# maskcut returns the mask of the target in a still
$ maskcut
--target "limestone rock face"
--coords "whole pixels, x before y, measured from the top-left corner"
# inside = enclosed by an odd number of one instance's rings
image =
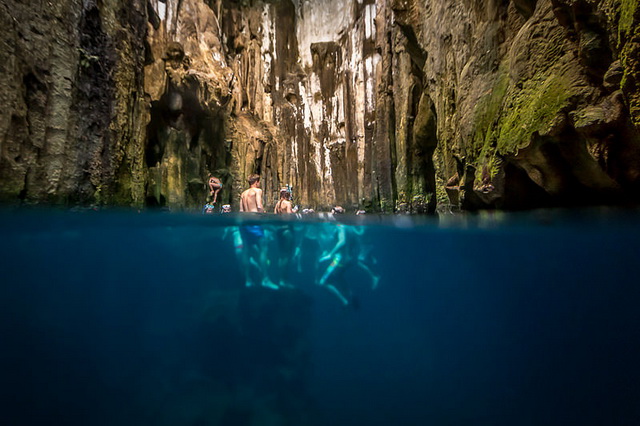
[[[142,72],[146,18],[146,4],[143,0],[123,1],[114,0],[98,2],[92,1],[64,0],[53,2],[26,2],[5,0],[0,3],[0,102],[0,199],[5,202],[16,202],[68,204],[102,202],[129,205],[142,205],[144,200],[145,170],[142,162],[148,110],[145,105]]]
[[[442,2],[433,0],[155,0],[63,1],[37,4],[0,0],[0,100],[0,198],[6,202],[163,206],[175,209],[196,207],[205,201],[207,175],[217,175],[224,184],[219,203],[236,204],[250,174],[260,174],[268,209],[276,202],[279,186],[293,185],[295,204],[318,209],[337,204],[374,211],[433,212],[438,208],[491,208],[514,209],[639,201],[640,197],[640,77],[637,2],[629,0],[535,0]]]
[[[603,1],[540,1],[491,2],[484,8],[484,2],[466,1],[453,6],[431,2],[416,4],[406,19],[416,31],[420,44],[429,55],[424,68],[428,94],[434,99],[438,116],[438,147],[435,154],[436,162],[437,190],[445,186],[449,194],[456,189],[445,182],[459,175],[458,195],[449,199],[467,209],[486,208],[514,209],[546,206],[637,201],[640,194],[638,176],[640,139],[633,104],[638,91],[634,83],[619,84],[624,75],[633,75],[631,60],[624,50],[633,50],[630,33],[637,30],[637,6]],[[636,23],[623,30],[623,16]]]

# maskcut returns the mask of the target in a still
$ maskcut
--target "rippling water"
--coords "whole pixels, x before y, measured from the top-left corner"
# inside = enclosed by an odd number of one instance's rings
[[[311,219],[286,222],[272,216],[259,219],[215,215],[103,212],[70,213],[39,211],[0,213],[0,259],[2,272],[0,296],[1,362],[0,422],[9,425],[433,425],[524,425],[559,424],[640,425],[640,292],[638,275],[640,212],[596,209],[583,211],[541,211],[522,214],[490,213],[434,218],[394,217],[343,217],[340,222]],[[289,288],[275,290],[259,285],[260,272],[235,253],[234,231],[245,225],[258,225],[265,231],[267,275],[277,283],[282,269],[277,260],[280,249],[287,263]],[[319,263],[322,251],[334,245],[338,224],[348,233],[356,230],[362,262],[381,279],[373,290],[371,276],[354,262],[326,280],[343,290],[348,306],[318,282],[334,258]],[[279,245],[278,235],[288,225],[301,257],[294,258]],[[247,267],[255,286],[245,286]]]

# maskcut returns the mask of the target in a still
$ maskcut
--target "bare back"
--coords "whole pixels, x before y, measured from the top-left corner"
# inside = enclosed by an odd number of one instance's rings
[[[285,199],[281,199],[276,205],[274,211],[275,214],[289,214],[293,213],[292,205],[291,201]]]
[[[241,195],[240,206],[240,212],[263,212],[262,195],[262,189],[253,187],[251,187],[243,192]]]

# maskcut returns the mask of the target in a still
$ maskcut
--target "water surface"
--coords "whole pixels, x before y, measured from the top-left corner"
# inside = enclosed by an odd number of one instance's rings
[[[370,277],[357,267],[347,269],[342,277],[350,292],[348,306],[316,282],[329,262],[318,263],[317,237],[331,232],[338,222],[307,219],[295,221],[296,243],[302,248],[301,271],[290,264],[290,289],[272,290],[258,285],[246,288],[243,259],[236,257],[231,230],[238,225],[254,224],[274,233],[287,223],[270,216],[262,219],[169,213],[20,211],[0,213],[1,287],[0,422],[13,425],[441,425],[640,424],[640,294],[637,270],[640,212],[596,209],[584,211],[540,211],[523,214],[485,214],[434,218],[392,217],[344,217],[343,226],[364,231],[361,244],[370,250],[367,263],[380,278],[379,287],[372,289]],[[269,241],[270,274],[278,275],[276,239]]]

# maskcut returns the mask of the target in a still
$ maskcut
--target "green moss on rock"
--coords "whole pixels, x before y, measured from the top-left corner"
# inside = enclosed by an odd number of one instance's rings
[[[509,77],[504,67],[501,67],[497,77],[493,86],[489,93],[482,97],[476,105],[474,115],[475,130],[473,136],[473,152],[480,158],[486,156],[496,139],[496,121],[502,111],[504,101],[509,85]]]
[[[640,84],[638,81],[638,73],[640,69],[640,60],[638,59],[640,51],[640,25],[637,24],[640,19],[640,13],[637,0],[620,0],[619,5],[618,36],[618,41],[620,52],[620,60],[623,67],[623,74],[620,86],[624,93],[628,101],[632,121],[636,126],[640,126]]]
[[[634,27],[634,16],[639,5],[638,0],[619,0],[619,4],[620,16],[619,20],[618,29],[619,41],[626,35],[630,33]]]
[[[505,110],[498,133],[497,144],[498,151],[503,154],[511,154],[529,144],[532,133],[547,133],[556,116],[568,106],[570,98],[574,91],[571,86],[571,79],[564,75],[563,69],[557,71],[546,77],[530,80],[525,83],[521,92],[513,97],[513,106]]]

